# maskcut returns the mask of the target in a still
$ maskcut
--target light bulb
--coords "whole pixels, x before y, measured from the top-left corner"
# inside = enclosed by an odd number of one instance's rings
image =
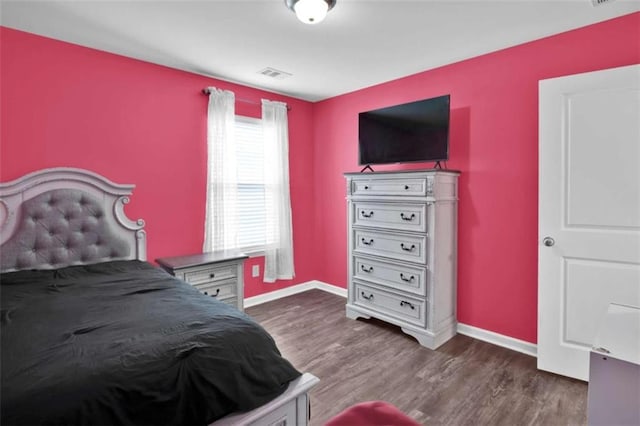
[[[297,18],[304,23],[309,24],[316,24],[322,21],[326,17],[328,10],[328,3],[324,0],[299,0],[294,6],[294,8]]]

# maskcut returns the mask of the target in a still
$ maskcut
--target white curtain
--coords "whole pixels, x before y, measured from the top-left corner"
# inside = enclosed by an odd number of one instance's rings
[[[206,214],[205,223],[205,233],[203,251],[223,250],[236,247],[238,231],[237,216],[237,185],[236,158],[234,142],[235,122],[235,97],[233,92],[209,87],[209,97],[207,127],[207,146],[208,150]]]
[[[273,282],[277,279],[292,279],[295,274],[294,270],[293,239],[289,182],[288,128],[287,109],[286,104],[262,99],[262,118],[264,134],[264,163],[266,218],[267,229],[266,234],[264,282]]]

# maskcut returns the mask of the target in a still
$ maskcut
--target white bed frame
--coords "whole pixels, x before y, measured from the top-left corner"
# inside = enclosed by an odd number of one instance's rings
[[[31,173],[13,181],[0,184],[0,249],[14,237],[19,229],[22,207],[22,203],[47,192],[61,189],[81,191],[99,202],[105,213],[105,220],[109,225],[110,232],[121,240],[125,240],[129,248],[128,255],[119,259],[131,259],[146,260],[146,233],[144,229],[145,222],[141,219],[132,222],[124,212],[124,206],[129,203],[135,185],[127,185],[117,184],[93,172],[75,168],[50,168]],[[308,391],[319,382],[319,378],[305,372],[301,377],[291,382],[287,390],[281,395],[268,403],[249,412],[231,414],[211,424],[213,426],[247,425],[264,426],[304,426],[308,424],[309,414],[309,404]],[[35,269],[49,269],[71,265],[47,264],[35,265]],[[76,261],[72,265],[79,265],[84,263]]]

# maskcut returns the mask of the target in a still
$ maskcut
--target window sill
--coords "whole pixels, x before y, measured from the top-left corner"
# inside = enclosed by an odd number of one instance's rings
[[[245,254],[250,258],[263,257],[265,256],[265,252],[264,249],[238,249]]]

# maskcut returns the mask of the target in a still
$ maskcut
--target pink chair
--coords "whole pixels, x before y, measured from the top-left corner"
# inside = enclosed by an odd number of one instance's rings
[[[329,420],[324,426],[422,426],[414,420],[403,413],[397,408],[391,404],[383,401],[370,401],[361,403],[351,406]]]

